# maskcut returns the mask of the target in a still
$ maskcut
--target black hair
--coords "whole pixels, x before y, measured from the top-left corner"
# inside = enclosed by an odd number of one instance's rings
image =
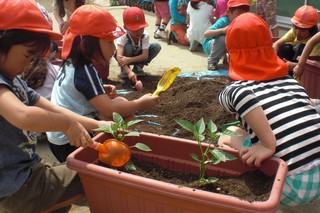
[[[311,36],[311,37],[318,33],[319,30],[317,25],[312,26],[314,27],[309,28],[309,32]]]
[[[35,32],[19,29],[13,29],[11,30],[0,30],[0,53],[4,55],[7,55],[12,46],[17,45],[24,45],[31,48],[32,50],[32,54],[36,56],[41,56],[45,54],[49,50],[50,46],[50,38],[48,34],[43,33]]]
[[[198,4],[200,3],[198,2],[192,2],[191,0],[190,4],[193,9],[198,10],[199,8]]]
[[[104,60],[104,58],[100,47],[99,38],[91,36],[78,36],[74,39],[73,44],[70,53],[68,57],[72,59],[73,66],[76,68],[91,64],[93,59],[100,60]]]

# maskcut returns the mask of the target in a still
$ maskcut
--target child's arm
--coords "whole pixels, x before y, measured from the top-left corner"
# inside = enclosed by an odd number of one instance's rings
[[[222,34],[226,34],[226,30],[228,29],[228,26],[226,27],[214,30],[211,30],[209,29],[205,31],[204,36],[206,38],[212,38],[218,36]]]
[[[255,166],[259,167],[264,160],[271,157],[274,153],[276,148],[276,139],[273,133],[266,116],[265,115],[263,109],[259,106],[247,113],[243,118],[248,124],[255,133],[260,140],[260,144],[256,144],[251,147],[247,148],[241,149],[239,154],[243,161],[250,166]]]
[[[274,42],[272,46],[276,54],[278,53],[280,47],[282,46],[287,42],[282,38],[279,39],[275,42]]]
[[[294,77],[298,79],[300,79],[301,76],[304,70],[304,67],[309,56],[313,49],[316,44],[320,42],[320,34],[319,32],[313,36],[306,44],[304,48],[300,58],[297,64],[293,70]]]
[[[69,115],[64,113],[61,111],[50,111],[46,109],[40,108],[38,105],[34,106],[28,106],[23,103],[10,91],[4,86],[0,86],[0,115],[6,119],[10,123],[20,129],[29,130],[38,132],[57,131],[64,132],[70,141],[70,144],[74,146],[83,146],[85,147],[93,144],[92,140],[86,129],[78,122],[72,119]],[[52,105],[49,101],[42,97],[41,96],[38,102],[45,101],[48,105]]]

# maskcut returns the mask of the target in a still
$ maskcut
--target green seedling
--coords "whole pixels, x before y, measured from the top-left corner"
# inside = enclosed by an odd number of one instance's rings
[[[238,125],[240,122],[235,122],[224,125],[221,128],[223,132],[219,132],[216,125],[210,120],[207,126],[207,132],[206,129],[206,125],[202,117],[199,121],[194,124],[186,120],[180,119],[175,120],[181,127],[188,131],[192,133],[194,138],[198,143],[199,148],[200,152],[200,156],[194,153],[190,153],[190,155],[193,159],[199,163],[199,178],[198,182],[200,186],[216,182],[219,178],[213,177],[204,178],[207,170],[207,165],[215,165],[221,162],[225,162],[237,159],[232,155],[225,152],[219,148],[212,146],[218,137],[224,134],[224,135],[237,136],[241,135],[237,133],[229,130],[226,127]],[[203,142],[209,143],[207,147],[203,146]]]
[[[135,131],[127,131],[128,128],[133,126],[134,125],[143,121],[139,119],[133,120],[126,122],[125,121],[121,115],[115,112],[113,112],[113,118],[114,124],[110,126],[102,126],[98,128],[94,129],[94,131],[101,132],[105,132],[111,134],[114,138],[115,139],[119,141],[123,141],[127,137],[133,137],[131,136],[139,137],[139,132]],[[130,145],[130,149],[135,148],[147,152],[152,151],[146,144],[140,143],[136,143],[135,145],[131,146]],[[136,169],[132,162],[128,162],[125,166],[126,169],[130,170],[134,170]]]

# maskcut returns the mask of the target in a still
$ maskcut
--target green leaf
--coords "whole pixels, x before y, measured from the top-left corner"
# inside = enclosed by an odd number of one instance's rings
[[[180,119],[176,120],[175,120],[180,126],[190,132],[193,132],[195,128],[194,127],[192,123],[186,120]]]
[[[125,168],[126,170],[135,171],[136,169],[135,165],[131,162],[128,162],[125,166]]]
[[[124,135],[125,137],[130,136],[137,136],[138,137],[139,136],[139,132],[133,131],[134,132],[129,132]]]
[[[121,126],[125,123],[124,120],[121,115],[116,112],[113,112],[113,118],[114,122],[120,126]]]
[[[223,124],[221,128],[223,132],[229,127],[232,126],[239,126],[240,125],[240,121],[234,121],[236,122],[232,122],[224,125]]]
[[[141,122],[143,122],[143,120],[131,120],[133,121],[129,121],[127,124],[127,127],[129,127]]]
[[[216,157],[218,159],[223,162],[229,161],[231,160],[235,160],[236,158],[236,157],[226,152],[225,152],[219,148],[214,148],[216,149],[210,150],[210,153]]]
[[[135,145],[130,147],[131,148],[136,148],[140,150],[145,151],[147,152],[152,151],[146,144],[140,143],[136,143]]]
[[[226,129],[222,132],[222,134],[232,136],[241,136],[243,135],[236,132]]]
[[[214,124],[212,120],[210,120],[208,124],[208,129],[211,136],[213,132],[214,133],[217,132],[217,127],[215,123]]]
[[[195,124],[195,128],[198,133],[199,134],[203,134],[203,133],[205,130],[205,123],[203,118],[202,118]]]
[[[198,162],[200,162],[199,158],[198,157],[195,153],[190,153],[190,156],[195,160]]]

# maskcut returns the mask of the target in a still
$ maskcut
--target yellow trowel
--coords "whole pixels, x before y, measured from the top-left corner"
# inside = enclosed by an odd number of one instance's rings
[[[181,69],[177,67],[173,67],[173,68],[168,69],[158,83],[157,88],[153,94],[151,95],[154,96],[159,95],[159,93],[167,90],[171,85],[179,73],[180,73]]]

